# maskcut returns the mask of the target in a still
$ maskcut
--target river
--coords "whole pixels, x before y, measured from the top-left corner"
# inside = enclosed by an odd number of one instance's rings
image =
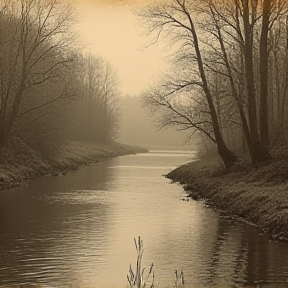
[[[288,287],[288,244],[272,241],[255,227],[235,220],[222,218],[201,202],[186,201],[185,193],[180,185],[174,184],[162,176],[181,164],[195,160],[193,154],[169,151],[153,151],[149,153],[119,157],[102,163],[88,166],[61,176],[40,178],[18,188],[0,192],[0,284],[13,284],[38,283],[42,287],[81,287],[85,288],[104,287],[126,287],[129,263],[135,268],[136,253],[133,239],[139,236],[143,239],[144,245],[143,266],[149,268],[150,264],[154,263],[155,281],[156,287],[173,287],[175,269],[182,269],[187,287],[257,287]]]

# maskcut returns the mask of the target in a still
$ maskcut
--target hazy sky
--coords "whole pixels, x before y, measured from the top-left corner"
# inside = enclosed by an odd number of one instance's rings
[[[74,0],[73,3],[76,7],[81,20],[79,24],[79,31],[83,40],[87,45],[86,51],[96,55],[99,55],[108,60],[116,69],[118,73],[120,83],[119,88],[123,95],[128,94],[132,96],[136,95],[147,87],[148,83],[155,79],[161,70],[165,69],[165,63],[162,49],[157,45],[144,49],[145,45],[149,42],[149,39],[140,35],[143,31],[137,21],[137,17],[133,12],[136,6],[140,7],[149,1],[141,0]]]

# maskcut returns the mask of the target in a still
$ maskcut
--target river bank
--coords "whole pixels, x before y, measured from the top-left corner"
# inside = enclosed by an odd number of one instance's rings
[[[203,199],[212,209],[215,208],[222,214],[229,217],[236,217],[259,226],[265,233],[270,234],[272,238],[281,240],[288,241],[288,148],[274,152],[272,161],[256,168],[250,166],[247,160],[243,160],[234,167],[229,172],[224,169],[220,161],[216,160],[202,160],[182,165],[165,176],[175,182],[180,182],[184,187],[188,194],[187,196],[197,200]]]
[[[92,163],[98,163],[119,156],[147,152],[149,151],[139,147],[122,144],[116,142],[101,144],[77,142],[68,142],[56,153],[47,157],[23,143],[19,143],[13,147],[5,148],[1,150],[0,173],[0,190],[8,189],[13,187],[17,187],[19,184],[37,177],[50,175],[55,176],[66,173],[71,170],[76,170],[83,165],[88,165]]]

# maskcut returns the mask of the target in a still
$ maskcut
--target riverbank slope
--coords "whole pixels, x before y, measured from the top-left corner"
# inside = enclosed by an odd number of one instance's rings
[[[183,165],[166,175],[166,177],[182,184],[190,197],[196,200],[202,199],[213,208],[215,208],[225,215],[229,216],[243,218],[241,219],[257,225],[274,238],[277,239],[288,241],[288,147],[274,152],[272,161],[256,168],[250,166],[247,160],[237,164],[231,171],[225,171],[220,161],[216,160],[201,160]]]
[[[13,145],[13,147],[5,148],[1,150],[0,161],[0,190],[2,190],[18,186],[20,183],[40,176],[64,174],[70,170],[76,170],[82,165],[101,162],[118,156],[131,154],[148,152],[149,151],[135,146],[131,146],[114,142],[102,144],[75,142],[69,142],[60,149],[56,153],[49,156],[45,156],[38,151],[21,142]]]

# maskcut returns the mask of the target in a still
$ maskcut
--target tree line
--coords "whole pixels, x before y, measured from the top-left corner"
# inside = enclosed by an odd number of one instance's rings
[[[115,104],[119,95],[117,88],[117,76],[111,65],[102,58],[90,55],[83,55],[76,46],[76,37],[71,28],[75,23],[72,7],[61,0],[5,0],[0,3],[0,147],[6,146],[15,137],[37,149],[46,152],[53,152],[68,140],[96,141],[100,142],[111,141],[117,136],[118,114]]]
[[[168,0],[158,2],[138,12],[146,31],[152,37],[151,45],[164,38],[171,50],[171,70],[142,94],[143,102],[155,112],[160,126],[174,126],[181,130],[190,130],[191,135],[200,134],[203,143],[207,146],[207,139],[215,146],[226,167],[232,166],[238,158],[237,154],[244,151],[249,153],[253,165],[257,165],[270,159],[273,146],[282,141],[287,143],[288,131],[288,3],[282,0]]]

